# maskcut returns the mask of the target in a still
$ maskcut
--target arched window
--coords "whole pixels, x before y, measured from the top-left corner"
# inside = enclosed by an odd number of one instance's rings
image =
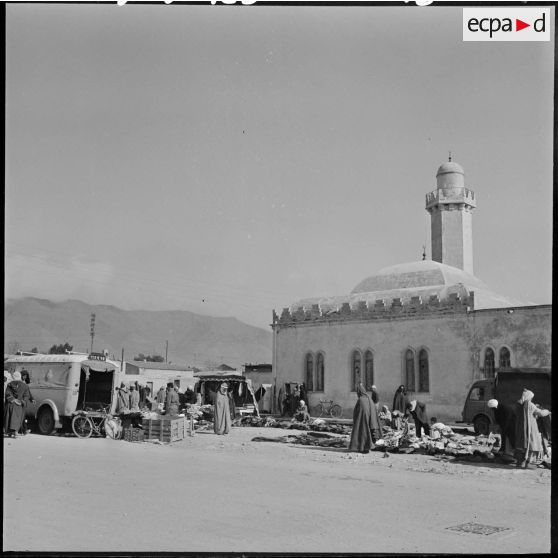
[[[429,392],[429,369],[428,354],[425,349],[421,349],[419,353],[419,392]]]
[[[371,386],[374,385],[374,378],[373,355],[372,351],[368,350],[365,354],[365,385],[366,389],[370,389]]]
[[[492,348],[487,348],[485,352],[484,359],[484,372],[485,378],[493,378],[495,370],[495,357],[494,352]]]
[[[415,372],[414,353],[410,349],[406,351],[405,358],[405,384],[408,391],[415,392]]]
[[[500,349],[499,358],[499,368],[510,368],[511,366],[511,355],[509,349],[505,347],[504,347]]]
[[[314,389],[313,375],[314,363],[313,355],[311,353],[307,353],[306,357],[305,370],[305,379],[307,391],[313,391]]]
[[[361,374],[361,356],[360,351],[356,350],[352,352],[351,365],[351,369],[352,375],[351,373],[352,383],[352,391],[356,391],[358,384],[362,381]]]
[[[324,357],[323,353],[318,353],[317,357],[316,382],[316,391],[320,392],[324,392],[324,369],[325,371]]]

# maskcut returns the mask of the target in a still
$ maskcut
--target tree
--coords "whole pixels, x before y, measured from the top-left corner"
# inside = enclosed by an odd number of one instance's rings
[[[49,350],[49,354],[67,354],[65,353],[70,352],[73,350],[73,346],[69,345],[66,341],[66,343],[58,345],[54,344]]]
[[[134,361],[138,361],[157,362],[164,362],[164,358],[162,356],[158,355],[144,355],[143,353],[139,353],[139,355],[133,358]]]

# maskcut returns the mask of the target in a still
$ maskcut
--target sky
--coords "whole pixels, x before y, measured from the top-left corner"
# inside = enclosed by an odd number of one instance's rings
[[[5,298],[32,296],[57,301],[74,299],[128,309],[185,310],[215,316],[230,316],[267,329],[273,313],[302,298],[347,294],[364,278],[390,265],[422,259],[423,245],[430,259],[430,218],[425,209],[425,194],[436,188],[436,169],[451,156],[465,168],[465,185],[475,191],[478,206],[473,215],[474,274],[496,292],[534,304],[551,303],[553,104],[553,42],[463,42],[461,7],[295,6],[216,6],[209,5],[6,4]]]

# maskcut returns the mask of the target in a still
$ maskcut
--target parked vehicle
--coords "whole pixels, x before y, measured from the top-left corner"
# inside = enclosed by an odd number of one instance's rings
[[[76,411],[99,411],[112,414],[116,403],[115,390],[119,376],[117,363],[109,360],[102,354],[88,354],[33,355],[13,356],[4,362],[4,368],[11,372],[26,370],[30,380],[29,388],[35,400],[35,404],[29,404],[26,409],[26,417],[36,419],[38,431],[42,434],[48,435],[60,428],[66,428],[71,431],[71,420]]]
[[[491,399],[497,399],[500,404],[512,404],[520,398],[523,389],[529,389],[535,393],[534,402],[551,411],[551,373],[549,369],[543,368],[513,368],[497,372],[494,378],[475,381],[471,387],[467,396],[462,414],[462,422],[473,424],[476,435],[487,434],[494,429],[495,420],[493,410],[488,407],[487,402]]]

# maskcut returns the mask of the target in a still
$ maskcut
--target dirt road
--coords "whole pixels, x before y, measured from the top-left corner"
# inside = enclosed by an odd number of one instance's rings
[[[4,550],[55,551],[146,551],[347,552],[537,553],[550,551],[550,470],[522,470],[489,464],[448,462],[432,456],[392,454],[386,459],[378,451],[364,456],[340,450],[251,441],[254,436],[279,437],[288,432],[280,429],[234,428],[230,435],[222,437],[206,432],[170,445],[147,443],[137,444],[100,438],[85,440],[70,437],[29,435],[15,440],[4,439]],[[450,528],[471,523],[504,529],[491,535],[451,530]]]

